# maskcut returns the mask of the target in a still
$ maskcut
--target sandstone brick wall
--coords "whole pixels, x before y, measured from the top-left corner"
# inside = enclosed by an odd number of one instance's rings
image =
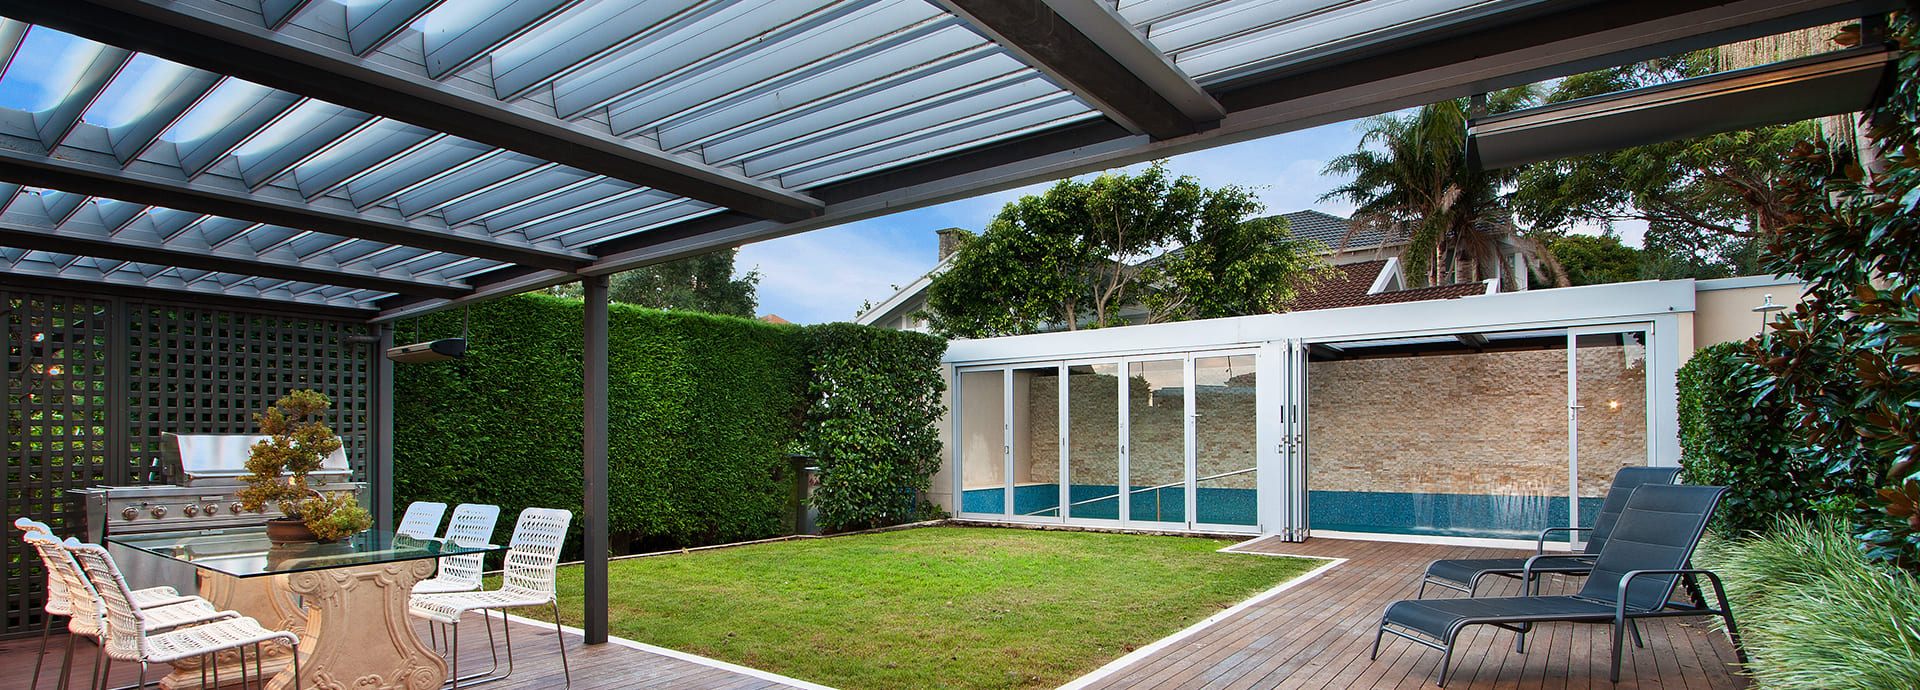
[[[1565,496],[1567,472],[1566,352],[1554,350],[1320,362],[1309,364],[1309,490],[1340,491]],[[1601,497],[1617,467],[1644,464],[1646,456],[1645,351],[1640,345],[1583,347],[1578,354],[1582,381],[1581,496]],[[1257,438],[1252,358],[1236,358],[1232,378],[1202,374],[1196,388],[1197,469],[1200,477],[1252,466]],[[1108,365],[1068,376],[1071,483],[1117,485],[1119,369]],[[1183,476],[1182,387],[1155,377],[1162,389],[1154,391],[1147,378],[1129,376],[1133,486],[1178,482]],[[1015,409],[1027,412],[1014,426],[1015,484],[1054,483],[1059,476],[1058,377],[1015,371]],[[980,462],[962,461],[966,487],[1002,485],[998,424],[973,433],[962,431],[963,457],[979,456]],[[963,375],[965,412],[971,420],[998,414],[1001,398],[997,371],[990,376]],[[1248,473],[1202,484],[1214,488],[1255,488],[1256,474]]]
[[[1309,489],[1317,491],[1371,491],[1511,495],[1565,495],[1567,478],[1566,352],[1556,350],[1321,362],[1309,364]],[[1580,348],[1582,401],[1588,404],[1581,417],[1581,496],[1602,496],[1617,467],[1646,463],[1645,351],[1637,346]]]

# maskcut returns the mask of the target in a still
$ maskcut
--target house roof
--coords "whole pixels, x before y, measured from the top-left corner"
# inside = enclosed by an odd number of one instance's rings
[[[268,2],[70,0],[0,2],[0,54],[10,55],[0,92],[0,283],[167,292],[345,310],[387,320],[942,202],[1581,71],[1864,14],[1863,0],[1589,3],[1467,1],[1338,3],[1309,10],[1278,0],[1124,3],[870,0],[773,2],[294,0]]]
[[[1312,286],[1305,289],[1286,307],[1286,311],[1305,311],[1367,305],[1451,299],[1469,296],[1488,294],[1489,286],[1481,282],[1465,283],[1412,289],[1371,292],[1375,285],[1379,284],[1382,271],[1394,270],[1393,260],[1375,260],[1335,266],[1333,272]]]
[[[1386,240],[1385,234],[1377,229],[1368,228],[1354,234],[1350,239],[1348,234],[1353,224],[1351,220],[1310,209],[1279,215],[1288,223],[1288,233],[1293,239],[1319,243],[1329,252],[1339,249],[1371,248],[1381,246]]]

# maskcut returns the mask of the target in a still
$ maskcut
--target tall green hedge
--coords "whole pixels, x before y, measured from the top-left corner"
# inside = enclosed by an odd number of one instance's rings
[[[804,329],[729,317],[650,310],[613,303],[609,316],[609,528],[617,550],[631,540],[664,547],[760,538],[782,533],[788,493],[782,471],[805,404],[806,338]],[[441,364],[396,365],[395,492],[398,507],[414,500],[493,503],[502,506],[502,535],[523,506],[546,506],[580,510],[582,491],[581,302],[528,294],[473,306],[467,357]],[[460,333],[461,312],[425,317],[421,338],[449,337]],[[412,339],[412,322],[400,324],[401,340]]]
[[[943,339],[919,333],[878,329],[842,323],[810,327],[809,405],[800,444],[820,465],[819,485],[812,494],[821,525],[831,532],[904,523],[935,512],[922,498],[939,463],[940,444],[933,424],[944,412],[939,362],[947,344]]]
[[[1792,457],[1787,450],[1786,406],[1775,392],[1769,372],[1751,362],[1744,343],[1729,342],[1702,348],[1680,369],[1677,375],[1679,436],[1688,483],[1730,487],[1715,515],[1715,530],[1730,533],[1759,532],[1781,517],[1811,518],[1819,494],[1811,490],[1818,473]]]

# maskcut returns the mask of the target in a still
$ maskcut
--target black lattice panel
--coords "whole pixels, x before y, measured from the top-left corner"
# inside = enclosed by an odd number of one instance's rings
[[[1,292],[7,348],[6,378],[7,418],[0,440],[6,454],[5,484],[0,509],[10,523],[18,516],[32,516],[67,534],[77,531],[80,505],[65,494],[66,489],[93,486],[107,480],[104,471],[113,446],[108,411],[114,367],[109,362],[111,303],[103,299]],[[0,550],[5,562],[6,633],[39,625],[43,574],[37,556],[24,546],[9,523]]]
[[[343,440],[358,479],[365,480],[371,428],[371,345],[350,342],[350,337],[371,332],[365,323],[278,313],[215,309],[115,298],[0,291],[8,353],[6,367],[7,421],[0,436],[7,457],[0,511],[8,522],[22,515],[50,523],[60,536],[79,536],[84,507],[64,494],[67,488],[146,483],[147,470],[158,457],[161,433],[258,433],[252,415],[291,390],[308,387],[327,394],[335,403],[329,421]],[[43,578],[37,556],[27,552],[9,523],[0,542],[0,556],[4,556],[6,617],[0,620],[0,637],[39,632]]]
[[[134,303],[129,324],[129,346],[127,370],[129,475],[139,480],[160,454],[161,433],[258,433],[253,415],[292,390],[308,388],[323,392],[334,401],[329,422],[342,439],[358,479],[364,479],[370,428],[368,346],[348,342],[347,337],[368,332],[366,324],[295,316]]]

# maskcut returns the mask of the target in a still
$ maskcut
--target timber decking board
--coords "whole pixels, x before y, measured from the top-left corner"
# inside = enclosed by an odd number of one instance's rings
[[[1246,550],[1277,554],[1350,559],[1345,563],[1088,686],[1094,688],[1267,689],[1434,688],[1441,653],[1391,636],[1383,641],[1378,662],[1367,659],[1381,611],[1390,602],[1413,596],[1426,563],[1436,559],[1524,556],[1525,552],[1485,548],[1319,539],[1301,543],[1261,542]],[[1448,688],[1548,689],[1601,688],[1660,690],[1705,690],[1749,687],[1750,681],[1733,670],[1734,653],[1725,635],[1711,630],[1706,617],[1640,621],[1647,648],[1628,647],[1618,687],[1607,681],[1611,639],[1610,626],[1559,623],[1536,626],[1525,654],[1512,652],[1514,634],[1485,625],[1467,629],[1456,649]],[[1482,583],[1480,596],[1510,596],[1522,593],[1517,579],[1497,578]],[[1542,585],[1542,594],[1568,593],[1580,587],[1581,578],[1555,578]]]
[[[1488,558],[1526,554],[1502,549],[1320,539],[1302,543],[1259,542],[1250,551],[1350,560],[1128,666],[1088,687],[1211,690],[1389,688],[1433,688],[1441,653],[1391,636],[1382,643],[1379,661],[1367,659],[1381,611],[1391,601],[1412,597],[1426,563],[1440,558]],[[1735,655],[1727,639],[1702,617],[1641,621],[1648,648],[1628,648],[1618,686],[1607,682],[1611,628],[1601,625],[1550,624],[1537,627],[1529,637],[1527,654],[1512,653],[1514,634],[1488,626],[1470,627],[1456,651],[1449,688],[1515,690],[1714,690],[1750,687],[1751,683],[1731,666]],[[745,674],[613,644],[585,647],[576,633],[564,635],[575,688],[688,688],[694,690],[757,690],[790,686]],[[514,624],[516,672],[512,678],[486,687],[504,689],[559,687],[562,680],[552,627]],[[38,638],[0,640],[0,690],[26,687]],[[490,663],[476,616],[463,637],[462,669],[472,673]],[[1482,597],[1519,594],[1518,580],[1497,577],[1481,586]],[[1542,585],[1544,594],[1576,590],[1580,578],[1558,578]],[[131,684],[133,664],[115,664],[114,684]],[[45,673],[57,674],[62,638],[56,635]],[[91,661],[92,647],[84,642],[75,660],[82,672]]]

